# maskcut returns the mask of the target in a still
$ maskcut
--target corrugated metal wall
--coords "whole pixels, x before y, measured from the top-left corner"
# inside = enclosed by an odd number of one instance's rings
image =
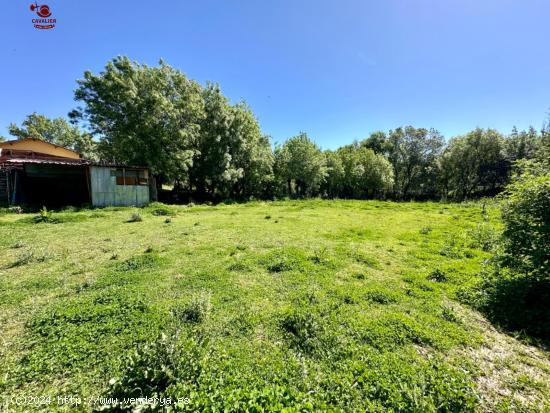
[[[90,178],[92,198],[92,202],[93,206],[142,206],[150,202],[149,185],[116,185],[116,176],[112,176],[111,171],[114,168],[106,167],[90,166]]]

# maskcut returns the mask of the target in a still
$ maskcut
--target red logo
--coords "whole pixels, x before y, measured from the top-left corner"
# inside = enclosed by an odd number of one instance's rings
[[[56,23],[56,19],[49,18],[52,14],[49,5],[38,5],[35,0],[35,3],[30,5],[30,10],[35,13],[41,18],[33,18],[32,22],[35,28],[40,29],[50,29],[54,28]]]

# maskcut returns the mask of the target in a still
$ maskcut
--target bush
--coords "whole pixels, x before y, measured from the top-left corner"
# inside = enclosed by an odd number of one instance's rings
[[[365,295],[366,300],[373,303],[386,305],[398,302],[398,300],[395,294],[390,292],[378,290],[368,291]]]
[[[432,230],[433,229],[429,226],[424,226],[426,227],[422,227],[419,232],[421,233],[419,234],[425,235],[429,234]]]
[[[550,340],[550,172],[542,173],[537,175],[527,172],[515,179],[507,189],[502,215],[504,228],[500,241],[500,248],[476,289],[463,295],[465,300],[485,313],[492,321],[509,330],[520,331],[544,340]]]
[[[502,261],[507,266],[525,274],[529,273],[538,278],[550,278],[550,172],[537,176],[528,174],[524,175],[511,184],[506,193],[508,198],[504,204],[502,216],[504,224]]]
[[[174,208],[159,202],[154,202],[150,204],[149,204],[147,208],[146,209],[150,211],[152,215],[159,216],[174,216],[176,212]]]
[[[158,264],[160,260],[158,256],[151,251],[144,254],[132,257],[117,265],[117,270],[122,272],[143,270],[155,268]]]
[[[26,243],[24,241],[20,240],[18,240],[10,247],[14,249],[19,249],[25,247],[26,245]]]

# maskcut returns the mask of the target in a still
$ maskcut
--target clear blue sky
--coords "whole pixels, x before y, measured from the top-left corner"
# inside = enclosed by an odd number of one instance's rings
[[[6,136],[9,122],[21,122],[27,114],[36,111],[53,117],[64,116],[75,106],[73,91],[84,70],[100,71],[107,61],[117,55],[126,55],[135,60],[153,65],[161,58],[200,82],[217,81],[232,100],[245,99],[257,115],[264,131],[280,142],[300,131],[305,131],[324,148],[332,148],[367,136],[369,132],[380,129],[386,130],[404,124],[437,128],[448,138],[476,127],[493,127],[507,133],[514,124],[521,128],[541,126],[550,106],[550,0],[314,0],[244,0],[104,1],[46,0],[58,22],[54,30],[35,30],[32,25],[31,1],[4,0],[0,34],[0,134]]]

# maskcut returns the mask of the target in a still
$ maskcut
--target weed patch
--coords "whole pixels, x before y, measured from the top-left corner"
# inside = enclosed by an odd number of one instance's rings
[[[161,261],[158,255],[149,251],[144,254],[132,257],[117,265],[116,269],[123,272],[130,271],[134,271],[150,269],[157,267]]]
[[[311,312],[300,309],[294,309],[285,313],[281,318],[279,324],[289,343],[292,348],[301,353],[308,355],[321,355],[329,352],[330,348],[329,340],[326,329],[320,317]]]
[[[474,248],[480,249],[487,252],[492,250],[495,245],[497,241],[499,236],[497,232],[492,225],[485,223],[479,223],[475,228],[468,231],[467,234],[470,240],[469,247]]]
[[[435,269],[429,274],[427,278],[429,281],[442,283],[448,281],[448,277],[446,273],[443,271],[439,269]]]
[[[296,248],[286,248],[278,250],[272,252],[263,257],[262,262],[267,270],[272,273],[277,273],[293,271],[304,271],[308,269],[310,262],[305,252]]]
[[[404,317],[395,316],[368,323],[362,339],[371,346],[382,351],[387,350],[392,351],[398,347],[410,344],[414,344],[422,346],[430,345],[432,341],[419,326],[411,320]]]
[[[367,301],[378,304],[386,305],[395,303],[399,302],[396,294],[388,291],[378,290],[371,290],[366,293],[364,297]]]
[[[20,372],[25,379],[30,379],[37,374],[55,374],[60,372],[59,368],[88,369],[90,362],[98,363],[108,354],[116,355],[116,347],[128,345],[134,340],[150,333],[147,319],[148,307],[144,300],[121,289],[109,289],[86,294],[81,294],[75,299],[49,306],[31,318],[26,325],[29,346],[29,350],[22,359]]]
[[[191,301],[183,305],[175,306],[172,310],[172,315],[179,321],[197,324],[204,322],[208,317],[211,311],[212,306],[211,301],[211,294],[208,292],[202,292],[192,297]]]

